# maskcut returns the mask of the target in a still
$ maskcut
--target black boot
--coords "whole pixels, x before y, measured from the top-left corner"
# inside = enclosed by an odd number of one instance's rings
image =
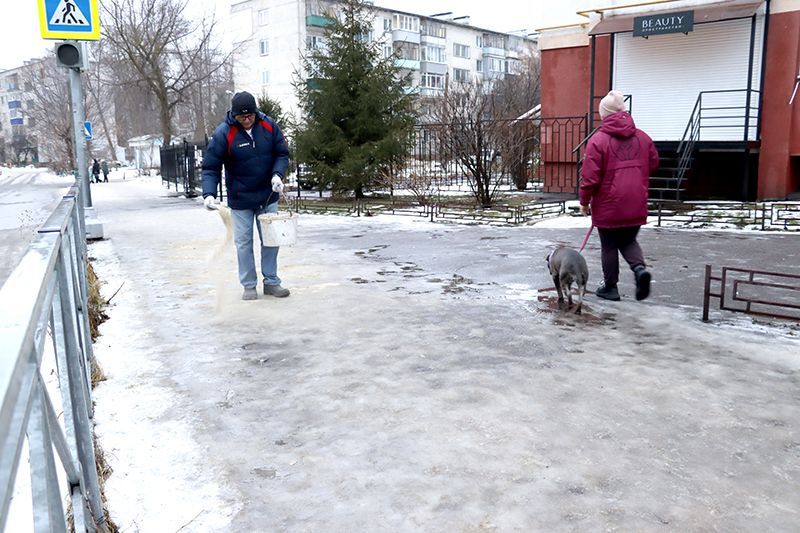
[[[634,271],[636,286],[636,292],[635,296],[636,300],[644,300],[650,295],[651,273],[643,266],[638,266]]]
[[[620,301],[620,297],[618,289],[616,285],[612,286],[608,286],[603,283],[594,293],[599,297],[607,300],[616,301]]]

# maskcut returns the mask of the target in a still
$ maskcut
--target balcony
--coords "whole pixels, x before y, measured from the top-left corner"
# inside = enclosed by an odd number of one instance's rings
[[[399,29],[392,29],[392,37],[393,41],[398,42],[407,42],[416,44],[420,44],[420,35],[418,31],[414,31]]]
[[[447,64],[438,62],[426,61],[420,61],[420,70],[425,73],[439,74],[443,75],[447,73],[448,69]]]
[[[332,18],[321,15],[306,15],[306,26],[317,27],[323,28],[331,25],[335,22]]]
[[[483,55],[485,56],[506,57],[506,49],[493,46],[483,46],[482,51]]]
[[[401,59],[395,59],[394,65],[401,69],[412,70],[420,70],[420,60],[405,59],[399,58]]]
[[[447,43],[445,38],[440,37],[426,34],[421,34],[420,40],[422,44],[427,44],[445,47]]]
[[[425,87],[419,87],[419,96],[440,96],[444,94],[444,89],[439,88]]]

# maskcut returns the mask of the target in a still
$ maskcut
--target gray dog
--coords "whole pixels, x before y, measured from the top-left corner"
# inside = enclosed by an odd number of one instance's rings
[[[568,299],[568,305],[572,307],[572,283],[574,282],[578,290],[578,304],[574,311],[580,315],[582,306],[582,300],[585,293],[588,280],[588,267],[584,257],[574,249],[561,246],[550,253],[546,258],[548,266],[559,296],[558,301],[563,303],[565,293]]]

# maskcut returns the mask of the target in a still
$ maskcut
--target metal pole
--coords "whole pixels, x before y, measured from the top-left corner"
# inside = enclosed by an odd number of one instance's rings
[[[78,178],[81,189],[81,195],[84,199],[84,207],[92,207],[92,203],[87,164],[85,153],[85,140],[83,133],[84,113],[80,72],[78,68],[69,68],[69,74],[73,124],[74,144],[74,149],[76,162],[78,173]]]

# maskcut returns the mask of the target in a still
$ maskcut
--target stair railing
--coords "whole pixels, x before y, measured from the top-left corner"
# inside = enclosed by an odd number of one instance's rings
[[[699,138],[701,125],[702,113],[702,100],[703,92],[699,92],[696,102],[687,124],[682,138],[677,147],[678,163],[676,178],[676,194],[679,198],[682,183],[691,163],[695,144]]]

